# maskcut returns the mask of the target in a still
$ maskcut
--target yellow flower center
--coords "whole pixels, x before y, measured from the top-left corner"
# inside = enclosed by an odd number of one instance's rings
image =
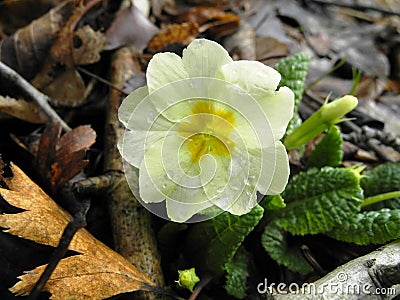
[[[234,149],[234,143],[228,136],[233,131],[235,123],[235,119],[232,111],[229,111],[224,108],[217,109],[212,101],[197,101],[192,110],[192,115],[188,118],[188,122],[184,122],[179,125],[178,130],[179,134],[188,138],[184,143],[188,148],[191,153],[191,162],[198,162],[203,155],[209,154],[228,157],[230,152]]]

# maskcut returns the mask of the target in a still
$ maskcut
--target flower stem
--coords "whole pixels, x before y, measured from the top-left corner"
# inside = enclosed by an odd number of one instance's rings
[[[369,197],[364,199],[364,201],[361,205],[361,207],[363,207],[377,203],[382,201],[400,197],[400,190],[397,191],[389,192]]]

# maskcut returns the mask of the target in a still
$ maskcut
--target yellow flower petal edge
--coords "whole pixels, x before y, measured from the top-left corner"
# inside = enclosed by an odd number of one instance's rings
[[[117,146],[124,160],[126,178],[134,194],[145,207],[158,216],[177,222],[198,222],[214,217],[225,210],[238,216],[247,213],[257,204],[257,193],[268,194],[279,194],[286,185],[289,175],[289,167],[286,149],[280,141],[293,114],[294,98],[293,92],[285,86],[276,91],[281,77],[277,71],[258,62],[250,61],[232,61],[227,51],[218,43],[205,39],[195,39],[183,52],[182,58],[172,53],[160,53],[153,56],[146,73],[147,86],[135,91],[123,101],[119,110],[119,119],[127,129]]]

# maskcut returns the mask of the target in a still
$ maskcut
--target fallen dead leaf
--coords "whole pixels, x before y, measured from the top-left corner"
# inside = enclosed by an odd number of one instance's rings
[[[74,70],[74,67],[81,64],[88,64],[96,62],[100,59],[100,53],[104,47],[104,38],[103,34],[96,32],[88,26],[83,27],[75,32],[75,28],[82,17],[95,6],[99,4],[101,0],[81,0],[74,3],[74,10],[65,25],[60,29],[40,72],[35,77],[31,82],[35,87],[43,91],[58,105],[73,107],[82,104],[85,99],[85,90],[82,78],[79,73]],[[62,84],[66,82],[70,83],[68,85]]]
[[[206,32],[210,37],[217,38],[231,34],[237,31],[240,23],[240,18],[236,14],[223,11],[222,9],[216,7],[198,6],[187,10],[183,13],[177,16],[176,20],[178,23],[187,22],[194,22],[198,23],[200,27],[199,30],[201,32]]]
[[[223,42],[223,45],[233,58],[235,61],[240,59],[245,60],[256,60],[256,35],[254,30],[252,26],[245,22],[241,22],[239,29],[237,32],[225,38]]]
[[[0,96],[0,112],[2,112],[17,118],[28,122],[33,123],[41,124],[46,122],[48,118],[41,109],[35,102],[28,102],[21,99],[17,100],[13,98],[6,97]]]
[[[27,26],[20,29],[11,36],[7,38],[0,43],[0,60],[15,70],[26,78],[31,79],[37,73],[46,57],[48,56],[49,50],[56,37],[57,33],[67,21],[73,9],[73,1],[64,1],[64,2]]]
[[[100,53],[104,46],[104,37],[102,33],[94,31],[90,26],[85,26],[78,29],[74,34],[72,39],[73,41],[73,45],[72,54],[74,65],[85,65],[94,63],[100,60]]]
[[[70,179],[82,170],[87,165],[88,161],[84,159],[87,149],[95,142],[96,134],[94,130],[87,125],[77,127],[60,137],[61,131],[61,124],[54,122],[47,125],[40,139],[38,150],[36,154],[36,160],[38,163],[38,170],[50,183],[52,188],[55,189]]]
[[[2,0],[0,3],[0,24],[4,25],[5,31],[8,35],[12,34],[18,29],[27,25],[33,20],[38,18],[47,12],[52,8],[57,5],[62,1],[58,0]]]
[[[179,43],[184,46],[188,45],[191,41],[195,39],[199,33],[198,23],[194,22],[187,22],[180,24],[170,24],[166,26],[159,31],[152,38],[149,42],[147,48],[149,51],[154,52],[160,51],[167,46],[175,43]]]
[[[142,273],[117,253],[113,251],[96,239],[84,229],[80,229],[73,238],[68,249],[77,252],[78,254],[62,259],[51,276],[44,289],[52,294],[51,299],[104,299],[122,293],[140,290],[154,291],[154,284],[146,275]],[[56,247],[64,229],[71,219],[70,215],[59,207],[55,202],[20,169],[11,163],[13,177],[4,179],[9,189],[0,188],[0,195],[10,204],[25,210],[16,214],[0,214],[0,226],[7,229],[4,230],[13,235],[39,243]],[[28,295],[46,266],[40,266],[19,277],[20,281],[9,290],[18,295]]]
[[[125,45],[132,45],[140,51],[144,50],[151,37],[158,31],[158,28],[152,23],[133,5],[130,6],[119,12],[117,16],[105,34],[105,50],[112,50]]]

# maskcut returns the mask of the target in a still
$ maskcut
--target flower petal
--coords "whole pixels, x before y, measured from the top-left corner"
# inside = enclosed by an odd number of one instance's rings
[[[187,49],[183,50],[183,58],[182,56],[183,63],[190,77],[213,77],[220,68],[224,65],[228,63],[232,62],[232,60],[228,53],[222,46],[215,42],[205,39],[196,39],[188,45]]]
[[[223,65],[220,71],[217,75],[217,77],[238,85],[246,91],[250,93],[253,97],[257,98],[269,91],[275,91],[281,79],[281,75],[276,70],[257,61],[236,61]]]
[[[238,215],[243,215],[249,213],[257,204],[257,199],[256,192],[251,192],[256,190],[254,186],[248,186],[240,195],[238,199],[234,202],[228,210],[231,214]]]
[[[290,172],[288,156],[285,147],[280,141],[276,142],[275,158],[276,162],[274,175],[270,186],[267,193],[269,195],[273,195],[280,194],[285,188],[288,182]]]
[[[200,171],[197,164],[184,163],[190,158],[190,153],[185,153],[185,151],[179,151],[179,147],[183,138],[179,136],[173,135],[165,138],[167,140],[160,140],[153,144],[145,153],[145,158],[140,167],[140,172],[139,181],[141,197],[145,203],[155,202],[159,202],[167,198],[167,211],[170,218],[176,220],[183,218],[183,216],[189,218],[195,213],[213,204],[208,201],[200,184],[194,185],[192,176]],[[178,149],[169,149],[170,144]]]
[[[138,105],[148,94],[148,90],[147,86],[143,87],[142,87],[135,90],[123,100],[118,110],[118,117],[122,124],[126,127],[132,114],[135,110]]]
[[[260,179],[257,185],[257,189],[260,193],[264,195],[269,194],[267,195],[279,194],[285,187],[287,183],[289,176],[290,171],[289,166],[288,157],[284,145],[279,141],[275,142],[275,147],[266,148],[262,149],[262,162],[259,162],[262,166],[260,177]]]
[[[167,52],[165,53],[161,53],[155,54],[148,64],[146,75],[148,88],[149,88],[149,94],[160,88],[170,83],[183,79],[190,77],[184,67],[182,60],[179,56],[173,53]]]
[[[167,198],[166,203],[167,214],[170,219],[175,222],[184,222],[190,219],[191,217],[207,208],[212,206],[212,203],[208,201],[200,203],[190,203],[186,204],[172,200],[173,199],[168,199]]]
[[[288,124],[293,115],[294,105],[294,94],[289,88],[285,87],[281,87],[278,91],[274,92],[269,92],[261,98],[257,99],[269,121],[276,141],[281,139],[285,133]]]
[[[144,157],[146,147],[149,147],[155,143],[159,140],[163,139],[168,133],[167,131],[151,131],[147,132],[143,130],[126,130],[123,135],[118,142],[117,146],[119,151],[124,159],[130,164],[138,168],[139,168]]]

